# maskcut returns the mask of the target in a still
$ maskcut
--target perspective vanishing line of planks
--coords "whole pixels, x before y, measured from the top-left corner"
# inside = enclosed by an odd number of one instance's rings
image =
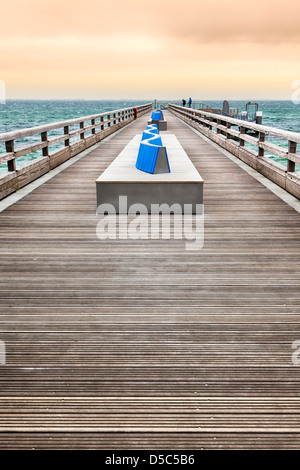
[[[6,343],[7,364],[0,367],[0,449],[7,449],[89,449],[188,449],[239,448],[295,449],[300,445],[300,424],[299,367],[292,362],[292,343],[300,338],[299,311],[299,214],[166,110],[169,134],[174,132],[204,180],[205,242],[203,250],[187,252],[183,240],[115,240],[100,242],[96,236],[96,205],[95,180],[131,139],[145,128],[149,116],[142,117],[108,140],[104,140],[99,147],[0,214],[0,309],[1,321],[0,340]]]

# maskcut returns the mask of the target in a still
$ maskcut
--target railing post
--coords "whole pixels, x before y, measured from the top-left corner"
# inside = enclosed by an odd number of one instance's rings
[[[231,134],[228,132],[226,132],[226,139],[230,139],[231,138]],[[231,129],[231,124],[227,122],[226,127],[227,129]]]
[[[96,134],[96,130],[95,126],[92,130],[92,135],[95,135]],[[91,121],[91,125],[93,125],[94,127],[95,123],[95,119],[92,119]]]
[[[221,124],[223,127],[227,127],[227,125],[226,121],[222,121],[221,119]],[[221,130],[221,134],[224,136],[226,136],[226,132],[223,130]]]
[[[240,136],[239,145],[240,147],[244,147],[245,146],[245,142]],[[243,127],[241,127],[240,130],[240,134],[245,134],[246,132],[245,128]]]
[[[288,141],[288,152],[294,154],[296,153],[297,149],[297,143],[292,141]],[[290,172],[295,172],[295,162],[290,160],[288,160],[287,165],[287,171]]]
[[[265,133],[261,132],[259,132],[259,142],[265,142]],[[259,157],[263,157],[264,155],[264,149],[260,147],[258,147],[258,155]]]
[[[108,114],[107,116],[108,124],[107,122],[108,127],[111,127],[110,116],[112,115]]]
[[[5,144],[7,154],[8,153],[14,153],[14,141],[12,140],[13,141],[7,141]],[[16,171],[16,163],[15,159],[14,159],[7,161],[8,171]]]
[[[69,135],[69,126],[64,126],[64,135]],[[68,147],[70,144],[69,138],[67,138],[64,142],[65,147]]]
[[[83,140],[85,136],[84,129],[84,122],[80,122],[80,129],[83,129],[83,131],[84,132],[80,133],[80,139]]]
[[[41,141],[43,142],[47,142],[48,138],[48,133],[46,132],[42,132],[41,135]],[[43,157],[47,157],[49,154],[49,149],[48,144],[46,148],[45,146],[42,150],[42,153]]]
[[[217,125],[220,125],[220,121],[221,122],[218,118],[216,121]],[[217,134],[220,134],[221,132],[221,131],[218,127],[217,129]]]
[[[102,116],[101,115],[100,120],[102,124],[101,123],[101,128],[100,128],[102,132],[104,129],[104,117]]]

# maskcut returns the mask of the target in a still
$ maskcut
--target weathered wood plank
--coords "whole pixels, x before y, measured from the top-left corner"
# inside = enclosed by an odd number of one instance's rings
[[[6,153],[8,152],[0,154],[0,164],[2,164],[9,161],[14,159],[15,157],[14,158],[14,153],[12,152]]]
[[[148,117],[138,120],[85,157],[0,214],[0,339],[6,342],[8,363],[0,368],[0,449],[58,448],[93,449],[217,449],[295,449],[300,445],[299,416],[299,374],[291,359],[293,341],[300,339],[299,283],[300,233],[299,214],[166,111],[169,133],[175,133],[205,181],[205,241],[203,250],[187,253],[181,240],[118,240],[101,243],[96,237],[96,217],[95,181],[131,138],[145,127]],[[243,149],[248,158],[251,153]]]

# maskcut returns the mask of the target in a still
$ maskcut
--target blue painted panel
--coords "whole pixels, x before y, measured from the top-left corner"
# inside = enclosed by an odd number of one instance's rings
[[[159,150],[158,146],[149,145],[148,143],[143,143],[143,141],[140,145],[139,151],[136,163],[136,168],[142,171],[153,174],[155,170],[155,167]]]
[[[153,174],[155,172],[155,168],[160,147],[163,147],[162,141],[157,129],[156,125],[148,126],[146,130],[143,133],[141,143],[140,145],[136,163],[136,168],[142,171]],[[167,160],[169,171],[170,172],[169,162],[168,161],[167,152],[165,152]]]
[[[159,134],[159,130],[158,129],[157,124],[150,124],[152,125],[148,125],[146,128],[146,130],[150,130],[153,133]]]
[[[153,111],[152,114],[151,119],[154,120],[163,120],[163,114],[161,110],[157,110],[159,111]]]
[[[147,140],[150,144],[162,146],[162,141],[160,135],[151,133],[148,131],[144,131],[142,137],[141,141],[143,141]]]

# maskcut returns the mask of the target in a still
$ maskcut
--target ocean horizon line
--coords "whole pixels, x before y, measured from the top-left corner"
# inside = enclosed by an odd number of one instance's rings
[[[142,98],[144,99],[136,98],[118,98],[120,99],[112,98],[103,98],[99,99],[93,98],[89,99],[85,98],[7,98],[6,101],[64,101],[68,102],[73,101],[78,101],[83,102],[88,101],[105,102],[112,101],[110,102],[131,101],[135,102],[142,101],[152,102],[159,101],[157,102],[178,101],[182,101],[182,98],[163,98],[159,99],[151,98]],[[246,101],[277,101],[288,102],[292,101],[291,99],[275,98],[225,98],[229,101],[243,102]],[[224,101],[224,98],[199,98],[195,98],[192,100],[197,102],[205,100],[210,101]]]

